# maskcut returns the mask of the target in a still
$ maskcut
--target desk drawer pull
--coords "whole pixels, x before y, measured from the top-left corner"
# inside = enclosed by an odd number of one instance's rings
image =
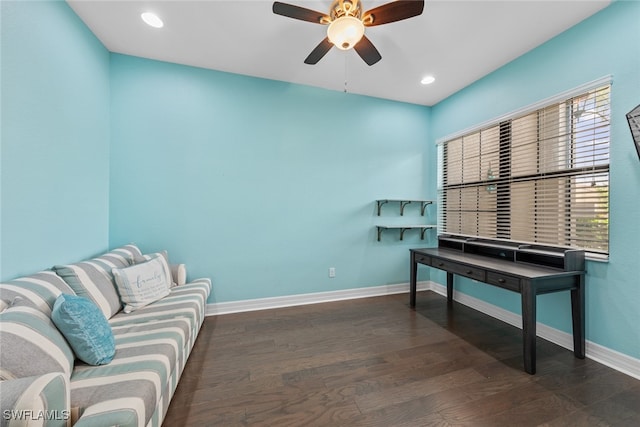
[[[423,255],[418,253],[416,253],[414,259],[416,263],[426,265],[431,265],[431,258],[428,256]]]
[[[518,292],[520,291],[520,280],[516,277],[509,276],[497,273],[489,272],[487,274],[487,279],[488,283],[496,285],[501,287],[507,289]]]
[[[445,264],[443,262],[439,262],[437,265],[440,267],[444,266]]]
[[[474,272],[472,270],[468,270],[467,269],[466,274],[470,275]]]

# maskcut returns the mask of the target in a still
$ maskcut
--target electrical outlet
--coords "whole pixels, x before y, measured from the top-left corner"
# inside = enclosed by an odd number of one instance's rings
[[[335,278],[336,272],[334,267],[330,267],[328,272],[329,278]]]

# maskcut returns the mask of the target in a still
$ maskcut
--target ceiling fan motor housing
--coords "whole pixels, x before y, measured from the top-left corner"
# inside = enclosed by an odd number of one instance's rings
[[[333,0],[328,15],[296,5],[274,1],[272,9],[274,13],[291,18],[323,25],[328,25],[327,36],[313,49],[304,62],[311,65],[315,64],[334,46],[342,50],[354,49],[363,60],[370,66],[378,62],[382,57],[371,41],[364,35],[365,27],[375,26],[407,19],[422,14],[424,7],[424,0],[396,0],[363,12],[361,0]]]
[[[359,42],[364,33],[364,26],[361,20],[362,11],[360,0],[335,0],[329,10],[331,21],[327,30],[327,35],[330,41],[338,48],[342,50],[347,50],[353,48],[355,44]]]
[[[361,20],[362,12],[361,4],[360,0],[335,0],[332,4],[330,8],[330,16],[333,22],[337,19],[346,16],[350,16]]]

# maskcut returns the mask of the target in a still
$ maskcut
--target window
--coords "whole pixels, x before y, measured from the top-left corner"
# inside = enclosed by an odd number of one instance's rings
[[[609,110],[610,84],[607,82],[531,109],[505,117],[487,125],[440,142],[438,148],[438,166],[439,232],[470,237],[479,237],[584,249],[590,256],[606,258],[608,254],[610,114]]]

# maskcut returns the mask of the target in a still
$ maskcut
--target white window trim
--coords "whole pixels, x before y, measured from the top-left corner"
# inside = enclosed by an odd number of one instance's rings
[[[549,97],[507,113],[503,115],[468,127],[437,139],[435,145],[439,146],[447,142],[464,136],[479,130],[498,125],[503,122],[517,118],[541,109],[549,105],[562,102],[566,100],[606,85],[613,86],[613,75],[607,75]],[[611,248],[607,255],[586,251],[585,254],[586,259],[590,261],[609,263],[611,256]],[[439,172],[438,174],[438,180],[440,180]]]
[[[558,94],[552,96],[503,115],[486,121],[437,139],[436,145],[442,144],[450,140],[458,138],[478,130],[497,125],[502,122],[527,114],[545,107],[550,104],[558,103],[581,94],[605,85],[613,85],[613,75],[608,75],[595,80]]]

